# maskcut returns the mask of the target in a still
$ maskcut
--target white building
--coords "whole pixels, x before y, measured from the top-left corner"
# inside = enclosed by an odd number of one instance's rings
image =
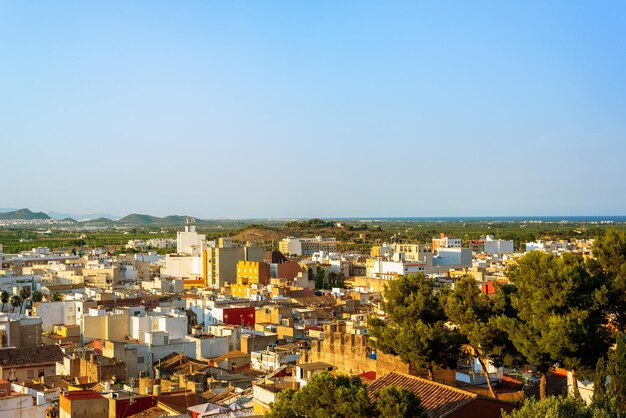
[[[511,240],[495,240],[494,237],[489,235],[481,239],[484,241],[484,252],[488,254],[510,254],[514,252],[514,242]]]
[[[291,352],[279,353],[274,351],[264,350],[259,351],[253,351],[251,354],[251,367],[256,370],[267,372],[271,372],[279,368],[285,364],[296,364],[300,357],[300,354]]]
[[[526,245],[526,252],[528,252],[536,250],[541,251],[545,251],[544,244],[543,242],[527,242]]]
[[[176,246],[178,254],[194,255],[198,255],[202,244],[202,242],[206,240],[206,235],[196,233],[196,225],[189,220],[183,231],[179,231],[177,234]]]
[[[448,271],[452,268],[468,268],[472,266],[472,250],[469,248],[452,247],[450,248],[439,248],[436,256],[432,260],[432,265],[433,273],[443,273]]]
[[[51,332],[54,326],[59,324],[72,325],[78,324],[77,319],[77,310],[76,301],[71,298],[67,298],[67,300],[59,301],[40,302],[34,307],[34,311],[37,316],[41,317],[42,321],[42,331],[47,332]]]
[[[291,237],[285,238],[279,242],[279,249],[284,255],[310,256],[317,251],[336,252],[337,250],[337,242],[335,238],[324,238],[320,236],[316,236],[315,238],[299,238]]]
[[[447,235],[442,233],[439,238],[432,238],[432,250],[436,252],[441,248],[461,248],[461,239],[448,237]]]
[[[152,357],[151,361],[155,362],[173,353],[181,353],[193,359],[196,354],[196,346],[193,342],[182,339],[171,340],[167,332],[159,331],[145,332],[145,343],[148,344],[150,353]]]
[[[153,281],[142,281],[141,286],[144,290],[151,291],[157,293],[172,293],[179,294],[183,292],[184,288],[184,282],[182,278],[155,277]]]
[[[402,275],[406,275],[414,273],[425,273],[426,267],[426,262],[396,261],[391,261],[379,260],[374,262],[370,270],[369,275],[372,277],[387,279],[392,279]]]
[[[183,278],[189,278],[202,277],[203,271],[203,260],[201,255],[192,255],[168,254],[164,261],[164,265],[160,271],[163,276]]]
[[[165,310],[162,313],[158,307],[157,309],[144,315],[134,316],[130,316],[130,333],[132,338],[142,341],[146,338],[145,334],[152,332],[165,332],[170,340],[181,339],[187,335],[188,320],[187,315]]]
[[[184,339],[195,344],[196,349],[194,358],[199,359],[207,359],[219,357],[229,352],[229,337],[225,336],[221,337],[205,334],[200,334],[196,335],[187,335]]]

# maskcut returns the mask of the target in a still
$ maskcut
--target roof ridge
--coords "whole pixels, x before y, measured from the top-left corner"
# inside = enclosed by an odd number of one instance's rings
[[[388,376],[393,374],[418,380],[432,385],[437,386],[463,394],[469,396],[473,398],[478,398],[479,394],[472,392],[439,382],[432,380],[422,378],[418,376],[411,375],[407,373],[393,371],[381,377],[380,379],[383,379]]]

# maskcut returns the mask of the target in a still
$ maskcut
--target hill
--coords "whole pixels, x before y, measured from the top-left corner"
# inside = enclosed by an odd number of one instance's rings
[[[104,217],[99,217],[99,218],[87,220],[88,221],[82,221],[79,223],[85,225],[90,226],[111,226],[115,225],[115,221],[112,220]]]
[[[170,215],[164,217],[160,219],[160,223],[166,225],[178,226],[179,225],[184,225],[189,217],[188,216],[174,215]]]
[[[122,218],[117,221],[118,224],[143,225],[157,225],[161,223],[162,218],[145,214],[130,214]]]
[[[32,212],[29,208],[19,209],[14,211],[8,212],[0,213],[0,220],[43,220],[52,219],[48,215],[42,212]]]
[[[232,237],[235,241],[244,242],[250,241],[256,243],[261,243],[265,241],[273,241],[278,240],[286,236],[285,234],[273,229],[262,226],[256,225],[251,225],[245,228],[244,228]]]
[[[46,214],[50,216],[51,218],[56,219],[62,220],[66,218],[70,218],[82,221],[91,220],[99,218],[118,219],[120,216],[113,215],[106,213],[87,213],[81,214],[60,212],[46,211]]]

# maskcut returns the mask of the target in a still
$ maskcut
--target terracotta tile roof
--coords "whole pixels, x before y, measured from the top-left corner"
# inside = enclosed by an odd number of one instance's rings
[[[225,360],[240,358],[248,358],[251,356],[250,355],[237,350],[233,350],[219,357],[212,359],[213,364],[214,363],[219,363]]]
[[[165,411],[157,406],[152,407],[145,410],[128,416],[128,418],[149,418],[166,417],[170,415]]]
[[[204,371],[209,367],[208,363],[203,361],[191,358],[181,353],[173,353],[160,360],[153,363],[154,367],[158,367],[163,375],[176,374],[191,374]]]
[[[63,352],[59,346],[55,345],[49,346],[39,346],[16,348],[4,348],[0,349],[0,366],[4,368],[11,367],[19,367],[33,364],[52,363],[62,361],[64,356]]]
[[[423,407],[427,410],[429,418],[443,417],[459,409],[478,398],[477,394],[450,386],[417,377],[399,373],[392,372],[378,379],[368,386],[368,394],[372,399],[376,399],[376,392],[381,389],[390,385],[408,390],[416,394],[421,401]]]

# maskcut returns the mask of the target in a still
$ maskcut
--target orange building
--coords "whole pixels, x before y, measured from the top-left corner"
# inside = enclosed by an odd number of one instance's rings
[[[80,390],[78,391],[70,391],[66,393],[61,393],[59,403],[60,418],[82,417],[99,418],[109,418],[109,403],[108,399],[94,391],[88,390]]]

